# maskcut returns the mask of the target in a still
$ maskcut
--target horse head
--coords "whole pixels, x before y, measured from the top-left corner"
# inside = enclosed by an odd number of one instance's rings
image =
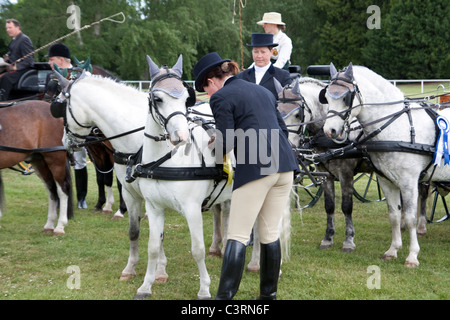
[[[357,96],[361,105],[361,97],[353,75],[353,66],[351,62],[343,71],[337,71],[332,62],[330,66],[331,83],[319,93],[319,100],[323,103],[328,103],[329,109],[328,114],[333,116],[326,120],[324,127],[324,131],[327,136],[333,139],[342,139],[348,132],[351,121],[356,118],[361,109],[354,106],[355,95]]]
[[[187,108],[195,104],[195,91],[182,80],[182,55],[180,55],[176,64],[170,69],[166,66],[159,68],[148,55],[147,60],[149,67],[150,77],[152,81],[151,87],[149,91],[149,103],[150,113],[155,123],[159,124],[161,129],[168,133],[170,141],[175,145],[188,142],[190,138],[190,133],[187,118]]]
[[[319,92],[326,86],[323,82],[312,78],[304,77],[295,79],[291,85],[282,88],[280,84],[276,85],[279,95],[278,104],[278,108],[286,124],[290,130],[290,141],[297,147],[301,145],[306,129],[310,135],[314,135],[322,129],[324,121],[319,120],[325,118],[328,108],[327,104],[323,104],[318,100]]]
[[[300,91],[299,80],[297,77],[292,84],[283,88],[278,80],[274,78],[275,86],[278,93],[278,109],[289,130],[289,140],[294,146],[299,147],[301,143],[300,141],[304,134],[307,127],[301,123],[307,122],[311,120],[311,112],[305,100]]]
[[[80,122],[79,118],[75,117],[74,113],[70,104],[70,90],[74,83],[86,77],[87,75],[84,69],[81,74],[79,74],[75,80],[68,80],[60,72],[54,72],[61,88],[61,91],[57,97],[52,102],[50,108],[52,115],[56,118],[64,118],[65,128],[65,133],[63,140],[64,145],[69,148],[76,149],[76,146],[84,142],[86,138],[90,133],[93,125],[84,124]]]

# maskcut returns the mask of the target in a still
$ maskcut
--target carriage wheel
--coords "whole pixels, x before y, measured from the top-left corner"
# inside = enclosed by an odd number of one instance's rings
[[[33,169],[31,164],[28,164],[24,162],[21,162],[16,165],[20,168],[20,169],[23,175],[29,175],[35,172],[35,170]]]
[[[448,193],[449,192],[439,192],[439,191],[437,187],[433,187],[431,194],[432,196],[428,198],[433,200],[431,209],[430,218],[428,219],[427,217],[427,222],[430,223],[438,223],[449,219],[450,217],[450,213],[447,206],[446,202],[445,197]],[[435,217],[437,211],[438,212],[439,212],[437,217]],[[438,202],[439,198],[441,199],[441,203]],[[442,211],[445,215],[442,216]]]
[[[300,208],[298,209],[304,209],[312,207],[317,203],[323,193],[323,189],[322,185],[315,186],[309,179],[305,179],[296,185],[295,184],[296,192],[299,198]]]
[[[296,207],[300,209],[304,209],[312,207],[318,202],[323,192],[323,186],[319,183],[325,178],[318,176],[316,178],[319,184],[313,182],[308,174],[304,174],[296,178],[294,185],[296,193],[298,196],[298,201],[300,208],[296,203]],[[307,165],[307,169],[311,175],[321,175],[317,171],[316,165],[311,163]]]
[[[361,173],[356,176],[353,181],[353,193],[356,198],[362,202],[381,201],[385,200],[384,196],[379,185],[377,178],[374,172],[370,173]]]

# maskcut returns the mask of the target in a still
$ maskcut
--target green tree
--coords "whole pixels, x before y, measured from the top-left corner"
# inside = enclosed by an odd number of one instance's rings
[[[375,32],[367,32],[368,43],[363,52],[366,65],[388,78],[406,79],[423,78],[450,78],[450,43],[448,33],[450,26],[450,2],[446,0],[392,0],[392,8],[382,21],[382,28]]]

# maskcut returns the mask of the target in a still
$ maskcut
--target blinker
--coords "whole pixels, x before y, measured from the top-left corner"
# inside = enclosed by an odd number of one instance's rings
[[[59,99],[56,99],[51,103],[50,108],[51,113],[54,118],[65,118],[66,116],[66,114],[67,100],[63,100],[63,101]]]

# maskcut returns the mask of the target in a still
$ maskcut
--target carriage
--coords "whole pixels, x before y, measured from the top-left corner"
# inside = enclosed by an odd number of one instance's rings
[[[49,64],[45,62],[35,62],[31,68],[22,75],[18,82],[14,87],[10,95],[11,100],[30,100],[35,99],[42,100],[43,98],[46,85],[47,78],[50,73],[52,73],[52,70]]]

